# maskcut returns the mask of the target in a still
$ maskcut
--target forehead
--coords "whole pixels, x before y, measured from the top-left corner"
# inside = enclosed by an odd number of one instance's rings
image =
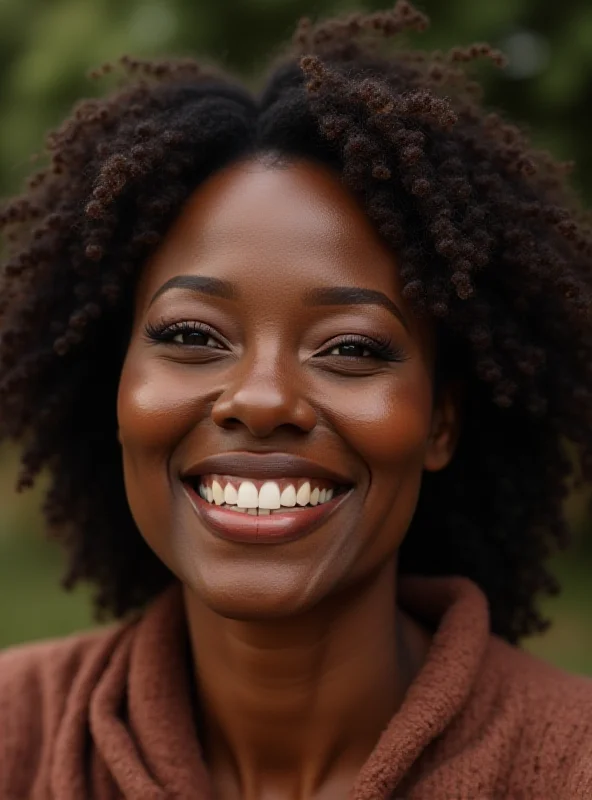
[[[279,165],[253,160],[232,165],[215,174],[199,187],[189,199],[161,245],[144,269],[139,286],[139,300],[152,293],[174,275],[205,274],[232,281],[246,289],[280,279],[286,286],[311,285],[349,285],[377,289],[390,295],[399,293],[396,259],[381,240],[359,204],[329,169],[311,162],[297,162]]]

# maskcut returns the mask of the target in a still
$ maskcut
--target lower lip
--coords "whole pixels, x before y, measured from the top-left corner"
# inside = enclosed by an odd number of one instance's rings
[[[344,502],[350,492],[339,495],[330,501],[310,508],[304,508],[295,512],[276,513],[262,516],[250,515],[244,512],[232,511],[205,501],[191,486],[183,484],[198,514],[209,529],[220,538],[235,542],[259,544],[281,543],[296,540],[313,532]]]

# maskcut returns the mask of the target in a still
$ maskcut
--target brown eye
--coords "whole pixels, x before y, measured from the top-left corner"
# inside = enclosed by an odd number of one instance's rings
[[[189,330],[178,333],[171,339],[175,344],[179,344],[187,346],[192,346],[211,347],[221,349],[221,345],[210,335],[203,331],[193,331]]]
[[[334,355],[350,357],[367,357],[371,355],[371,351],[366,345],[355,343],[342,343],[333,348],[329,352],[330,355]]]
[[[336,356],[340,357],[344,360],[350,359],[382,361],[397,362],[406,360],[405,354],[390,341],[356,334],[349,334],[319,354],[319,357]]]
[[[202,323],[191,321],[184,321],[171,324],[161,323],[157,325],[147,324],[146,333],[148,339],[153,342],[164,344],[186,347],[216,349],[226,349],[219,339],[209,327]]]

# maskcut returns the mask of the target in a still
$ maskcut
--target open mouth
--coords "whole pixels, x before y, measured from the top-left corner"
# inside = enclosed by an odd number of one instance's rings
[[[195,493],[207,503],[223,509],[253,516],[269,516],[277,514],[297,513],[326,504],[348,491],[351,487],[337,484],[329,480],[316,478],[282,478],[275,480],[266,480],[244,479],[236,476],[210,474],[188,477],[186,481]]]
[[[346,500],[353,487],[338,484],[324,478],[291,477],[271,480],[245,479],[233,475],[203,474],[184,478],[184,485],[196,512],[207,528],[219,538],[245,544],[276,544],[302,538],[313,532],[338,510]]]

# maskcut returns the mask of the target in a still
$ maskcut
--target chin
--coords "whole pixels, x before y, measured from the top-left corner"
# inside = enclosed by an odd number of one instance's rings
[[[190,594],[216,614],[225,618],[246,621],[271,621],[296,616],[310,610],[322,599],[323,592],[314,591],[314,583],[312,579],[306,580],[298,571],[294,574],[294,570],[267,565],[254,566],[224,564],[202,570],[195,576],[183,575],[182,580]]]

